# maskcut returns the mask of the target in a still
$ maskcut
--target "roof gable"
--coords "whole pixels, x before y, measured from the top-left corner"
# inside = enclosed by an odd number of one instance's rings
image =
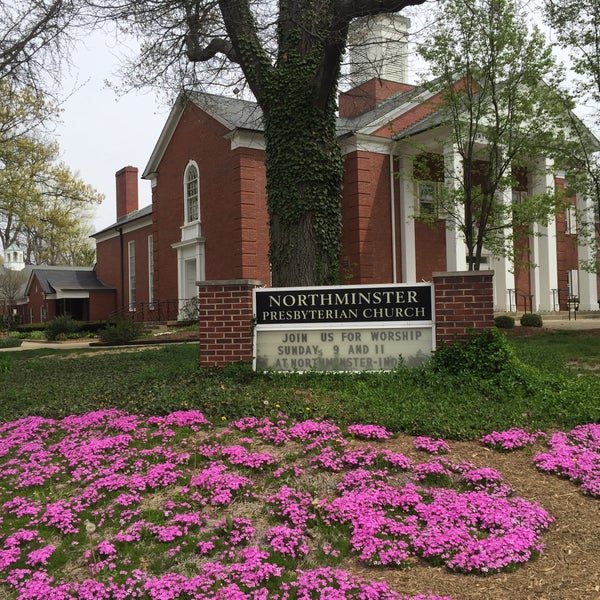
[[[262,111],[257,103],[241,99],[198,92],[190,94],[182,95],[178,98],[169,115],[148,162],[142,174],[142,178],[149,179],[155,173],[162,158],[186,109],[191,103],[221,124],[230,131],[237,129],[247,129],[257,131],[264,131]]]

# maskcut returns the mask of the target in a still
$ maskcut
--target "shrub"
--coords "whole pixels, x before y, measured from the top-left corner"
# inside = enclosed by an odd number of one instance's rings
[[[15,330],[19,332],[24,334],[29,333],[36,331],[43,332],[46,330],[47,324],[45,323],[33,323],[29,324],[21,324],[15,327]]]
[[[50,341],[60,341],[57,336],[60,336],[64,340],[68,334],[74,333],[80,330],[81,324],[68,315],[59,316],[48,322],[45,332],[46,338]]]
[[[143,325],[120,316],[108,321],[105,329],[99,331],[100,340],[105,343],[116,344],[120,344],[128,342],[140,337],[143,331]]]
[[[496,328],[503,329],[509,329],[513,328],[515,324],[515,320],[512,316],[508,315],[499,315],[494,318],[494,324]]]
[[[532,327],[542,327],[543,321],[541,315],[536,313],[526,313],[521,316],[520,321],[521,326]]]
[[[449,373],[454,375],[466,372],[488,378],[500,373],[519,371],[520,362],[513,349],[509,344],[505,336],[501,334],[495,329],[490,329],[472,335],[469,339],[449,345],[442,345],[433,354],[431,365],[435,370]]]
[[[22,340],[14,337],[0,337],[0,348],[6,348],[17,347],[21,346],[22,342]]]

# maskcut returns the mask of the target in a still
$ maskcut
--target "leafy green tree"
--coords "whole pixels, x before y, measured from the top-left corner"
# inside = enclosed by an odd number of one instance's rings
[[[102,196],[85,183],[67,167],[59,162],[59,149],[57,145],[42,138],[39,133],[39,121],[54,114],[53,104],[48,104],[42,95],[28,88],[20,88],[7,80],[0,80],[0,100],[0,242],[5,249],[15,242],[27,249],[26,263],[70,264],[83,259],[89,264],[93,250],[88,237],[92,219],[91,208],[102,200]]]
[[[336,100],[341,61],[346,47],[349,24],[357,18],[398,11],[408,6],[422,4],[425,0],[281,0],[274,2],[251,0],[192,0],[141,2],[122,0],[98,0],[92,3],[128,32],[137,34],[141,41],[141,56],[128,72],[128,81],[137,81],[139,85],[159,84],[180,90],[182,85],[239,85],[245,81],[262,109],[265,130],[268,208],[270,219],[270,255],[274,285],[311,285],[332,283],[338,280],[341,236],[341,193],[343,166],[336,134]]]
[[[529,235],[529,226],[535,222],[545,224],[558,208],[561,199],[550,193],[539,194],[513,204],[505,198],[515,183],[515,174],[520,170],[533,171],[535,157],[555,157],[564,143],[565,116],[573,106],[559,92],[561,73],[541,32],[536,28],[529,30],[526,17],[511,0],[441,0],[430,41],[419,49],[429,66],[433,78],[426,86],[441,99],[438,109],[443,132],[453,140],[461,163],[459,169],[446,169],[445,178],[452,184],[444,188],[435,200],[437,212],[442,211],[449,227],[457,228],[465,238],[469,268],[479,270],[484,248],[496,256],[508,256],[515,261],[520,238]]]
[[[580,104],[586,107],[587,116],[597,131],[600,126],[600,4],[595,0],[546,0],[545,7],[546,20],[556,33],[559,45],[568,51],[575,78],[574,93]],[[593,261],[587,267],[600,272],[600,250],[599,245],[600,229],[600,157],[598,153],[600,143],[578,119],[572,119],[571,126],[572,151],[566,164],[569,174],[570,183],[575,190],[591,200],[595,216],[588,214],[580,214],[578,233],[584,243],[592,244],[596,251]]]

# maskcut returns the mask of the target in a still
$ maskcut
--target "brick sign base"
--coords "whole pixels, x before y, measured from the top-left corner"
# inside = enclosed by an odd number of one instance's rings
[[[234,362],[252,360],[253,344],[252,325],[253,307],[252,302],[253,288],[263,286],[259,280],[205,281],[199,282],[200,361],[203,367],[221,367]],[[491,328],[493,324],[493,271],[475,271],[469,272],[433,273],[435,300],[435,327],[437,344],[448,343],[466,338],[471,332]]]

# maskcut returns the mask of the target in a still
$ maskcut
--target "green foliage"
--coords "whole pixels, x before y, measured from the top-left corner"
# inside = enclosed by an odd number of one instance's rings
[[[490,329],[483,332],[472,335],[468,340],[450,345],[443,345],[435,351],[431,361],[431,366],[434,370],[455,375],[466,373],[476,374],[487,379],[503,372],[513,373],[519,370],[521,365],[512,348],[507,341],[505,336],[494,329]]]
[[[12,368],[13,366],[13,362],[11,357],[6,354],[0,354],[0,374],[4,374],[9,372]]]
[[[48,120],[56,115],[56,107],[37,90],[21,87],[3,78],[0,82],[0,160],[0,212],[4,217],[0,223],[0,241],[5,248],[19,240],[28,251],[27,261],[50,264],[94,264],[94,251],[89,238],[94,205],[101,202],[102,196],[84,182],[66,166],[60,162],[60,151],[58,145],[35,133],[33,124]]]
[[[495,327],[502,329],[509,329],[513,328],[515,324],[515,318],[509,315],[499,315],[494,318],[494,323]]]
[[[140,337],[143,331],[143,324],[133,321],[121,316],[119,316],[107,322],[106,328],[99,331],[100,340],[105,343],[114,344],[121,344],[126,343]]]
[[[525,313],[520,317],[520,322],[521,326],[530,327],[543,327],[543,320],[541,315],[536,313]]]
[[[22,340],[12,337],[0,337],[0,348],[8,348],[17,347],[21,346],[22,342]]]
[[[14,328],[16,331],[22,333],[28,333],[34,331],[45,331],[47,323],[38,323],[24,324],[20,324]]]
[[[59,316],[48,322],[46,326],[45,333],[46,339],[50,341],[62,341],[66,340],[68,335],[79,331],[81,327],[81,323],[74,320],[70,315],[62,315],[64,316]]]
[[[600,421],[600,378],[588,375],[584,364],[579,365],[579,374],[566,370],[564,365],[585,356],[592,372],[600,366],[600,338],[580,338],[569,331],[510,339],[494,329],[491,334],[470,340],[463,346],[441,349],[431,365],[385,373],[330,374],[326,373],[291,374],[253,373],[250,363],[236,363],[223,369],[204,369],[199,366],[198,346],[194,344],[172,344],[135,353],[94,353],[87,348],[83,351],[38,350],[25,352],[3,352],[0,356],[8,365],[3,373],[0,395],[0,420],[12,420],[31,414],[54,417],[106,408],[118,408],[126,411],[161,415],[177,410],[198,409],[216,424],[243,416],[276,417],[280,411],[296,419],[331,417],[342,425],[359,422],[377,423],[394,431],[459,439],[472,439],[493,429],[503,430],[518,426],[544,430],[570,428],[579,423]],[[66,351],[73,360],[63,360]]]
[[[435,210],[445,215],[447,225],[462,232],[467,246],[469,265],[478,268],[483,247],[495,256],[507,257],[514,261],[519,258],[519,243],[530,235],[528,225],[546,222],[560,207],[561,197],[547,193],[524,197],[514,205],[505,201],[503,196],[517,186],[516,174],[520,169],[546,175],[546,165],[534,165],[530,157],[546,156],[555,157],[562,147],[565,116],[573,106],[570,100],[560,92],[561,72],[543,35],[538,29],[530,30],[527,18],[518,4],[507,0],[441,0],[430,42],[420,46],[419,52],[428,62],[432,79],[424,85],[441,98],[441,109],[451,130],[462,167],[457,171],[452,167],[446,168],[444,179],[452,184],[436,201],[441,204]]]

